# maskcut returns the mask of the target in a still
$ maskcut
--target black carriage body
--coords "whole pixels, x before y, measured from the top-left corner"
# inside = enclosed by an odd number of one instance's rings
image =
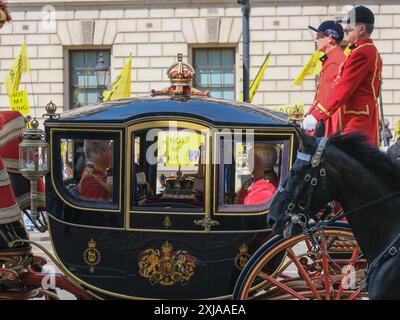
[[[236,158],[233,165],[218,162],[226,142],[243,153],[248,143],[236,142],[235,137],[251,134],[256,142],[271,144],[279,151],[277,170],[279,181],[283,180],[290,169],[293,157],[295,131],[280,114],[267,111],[245,104],[207,98],[193,98],[187,101],[177,101],[167,97],[123,100],[77,109],[62,115],[60,120],[49,120],[44,123],[50,147],[50,171],[46,177],[46,196],[50,233],[54,250],[66,273],[93,293],[107,298],[147,298],[180,299],[221,298],[230,296],[240,271],[253,252],[271,236],[266,221],[267,207],[256,206],[245,207],[233,203],[231,185],[237,185],[242,176],[232,177],[233,167],[240,169]],[[95,200],[82,197],[84,193],[90,193],[82,183],[83,176],[94,173],[86,167],[77,180],[79,156],[88,141],[107,141],[112,151],[112,188],[107,199]],[[161,160],[159,149],[177,142],[164,135],[171,123],[178,128],[192,129],[185,137],[199,137],[200,152],[189,150],[188,155],[202,159],[197,166],[193,159],[179,160],[171,166],[171,154]],[[154,128],[161,128],[156,135],[157,163],[148,166],[142,156],[149,148],[144,139]],[[197,188],[197,194],[170,196],[170,183],[173,188]],[[176,169],[184,175],[170,173]],[[179,152],[177,158],[183,157]]]

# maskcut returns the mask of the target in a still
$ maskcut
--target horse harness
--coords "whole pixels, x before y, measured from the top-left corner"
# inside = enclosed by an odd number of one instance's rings
[[[400,190],[370,202],[331,218],[324,220],[333,210],[333,202],[330,202],[329,193],[326,177],[326,170],[324,166],[325,162],[324,153],[327,145],[328,139],[323,136],[319,141],[318,146],[314,155],[307,154],[299,151],[297,155],[297,160],[304,161],[311,164],[310,168],[305,176],[301,186],[292,198],[284,187],[284,184],[279,186],[278,191],[291,201],[286,209],[285,214],[290,217],[291,223],[300,225],[303,229],[303,232],[312,235],[313,243],[315,240],[314,233],[338,220],[360,211],[374,206],[382,202],[396,197],[400,195]],[[368,266],[365,278],[361,286],[366,289],[368,282],[368,278],[373,270],[391,258],[400,253],[400,234],[398,234],[390,243]],[[321,183],[327,197],[327,204],[322,211],[321,221],[317,223],[306,214],[310,208],[312,197],[318,182],[318,177],[321,177]],[[305,208],[299,205],[300,198],[302,194],[307,187],[309,187],[305,194],[307,199]],[[293,212],[296,208],[300,209],[300,213]]]
[[[333,209],[333,205],[330,201],[328,186],[326,178],[326,174],[324,152],[325,151],[328,139],[324,137],[319,139],[318,146],[314,155],[312,155],[299,151],[297,154],[297,160],[303,161],[311,164],[300,187],[293,197],[289,193],[284,187],[285,183],[278,187],[278,191],[285,197],[290,200],[290,202],[285,212],[286,215],[289,216],[293,224],[298,224],[304,228],[308,227],[311,225],[315,225],[315,221],[306,214],[310,208],[312,197],[320,179],[322,187],[326,196],[327,202],[326,207],[322,210],[323,214],[323,217],[330,213]],[[306,201],[304,207],[299,205],[303,194],[304,193]],[[294,209],[300,209],[300,213],[298,210]]]

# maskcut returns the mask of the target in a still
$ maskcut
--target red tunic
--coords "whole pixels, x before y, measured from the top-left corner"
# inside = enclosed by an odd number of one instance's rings
[[[5,120],[2,134],[4,137],[0,142],[0,155],[7,172],[10,174],[15,197],[20,208],[24,209],[30,206],[30,181],[23,177],[21,175],[19,171],[19,145],[23,139],[23,132],[25,129],[25,119],[18,111],[0,111],[1,114]],[[38,182],[38,208],[45,208],[45,190],[44,179],[40,179]]]
[[[310,109],[307,114],[311,114],[314,109],[317,108],[317,104],[322,102],[330,93],[333,87],[334,81],[338,73],[340,65],[344,62],[346,56],[345,55],[340,47],[335,47],[326,54],[321,58],[322,63],[322,67],[317,86],[317,89],[314,101]],[[325,121],[325,136],[328,137],[334,133],[333,128],[336,128],[339,118],[335,113],[331,118]]]
[[[354,132],[359,132],[367,136],[369,143],[378,146],[379,128],[378,95],[380,87],[381,73],[382,68],[380,56],[371,39],[365,39],[359,41],[352,46],[352,50],[340,68],[331,93],[321,102],[317,103],[316,107],[311,113],[318,121],[330,119],[337,112],[338,121],[332,129],[332,134],[343,129],[343,134]]]
[[[15,196],[10,181],[9,176],[0,156],[0,220],[0,224],[5,224],[17,221],[21,218],[21,212],[16,202]],[[7,125],[7,120],[5,116],[0,112],[0,145],[7,142],[11,131],[7,130],[12,126]]]
[[[270,182],[263,179],[258,179],[260,180],[255,181],[248,190],[244,189],[240,190],[237,196],[237,204],[251,205],[264,203],[273,197],[276,191],[276,187]]]

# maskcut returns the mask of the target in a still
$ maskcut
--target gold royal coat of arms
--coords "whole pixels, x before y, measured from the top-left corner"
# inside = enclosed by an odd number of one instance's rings
[[[165,242],[161,247],[161,251],[157,249],[148,249],[140,253],[138,259],[139,274],[143,277],[149,280],[152,285],[172,286],[176,284],[185,285],[188,283],[195,271],[196,262],[195,258],[186,251],[180,250],[175,252],[172,246],[169,242]]]

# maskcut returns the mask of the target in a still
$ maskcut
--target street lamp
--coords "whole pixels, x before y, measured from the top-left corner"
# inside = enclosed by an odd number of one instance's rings
[[[103,91],[106,89],[108,76],[109,72],[109,66],[106,65],[102,53],[100,53],[99,56],[97,65],[94,68],[96,75],[97,84],[99,93],[98,97],[98,101],[101,102],[103,101]]]
[[[19,170],[22,175],[30,181],[31,191],[31,206],[30,210],[33,221],[37,221],[39,217],[38,209],[39,195],[37,187],[38,180],[42,178],[48,171],[48,163],[47,159],[48,153],[48,144],[45,140],[45,134],[42,130],[38,128],[39,124],[37,120],[35,119],[31,122],[32,128],[25,131],[23,136],[23,140],[19,145]]]
[[[250,102],[249,91],[250,83],[249,79],[250,61],[250,57],[249,44],[250,40],[249,31],[249,24],[250,4],[250,0],[237,0],[238,4],[242,5],[243,23],[243,102]]]

